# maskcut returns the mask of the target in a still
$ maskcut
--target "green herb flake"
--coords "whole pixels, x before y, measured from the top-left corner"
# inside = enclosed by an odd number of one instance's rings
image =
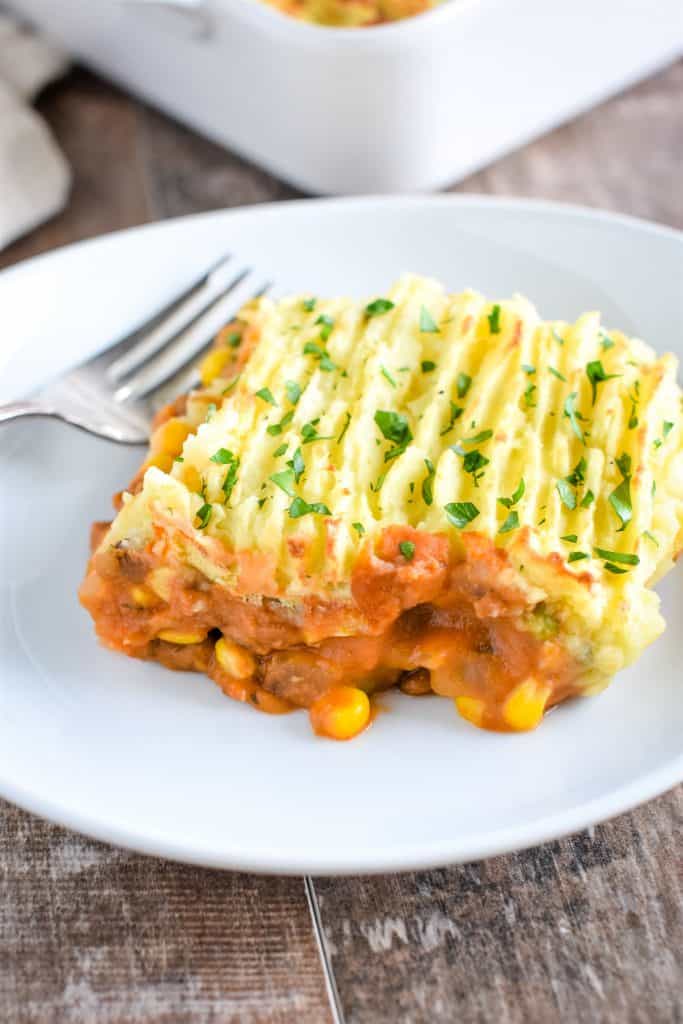
[[[267,497],[263,497],[257,501],[257,505],[259,509],[262,509],[267,500]]]
[[[605,562],[603,568],[613,574],[624,574],[629,570],[627,570],[609,562]]]
[[[241,343],[242,339],[242,334],[239,332],[231,332],[227,337],[227,343],[230,347],[235,348],[239,347]]]
[[[521,478],[517,487],[511,496],[512,497],[499,497],[497,500],[499,504],[508,509],[510,509],[520,501],[525,492],[525,482],[523,478]]]
[[[600,343],[603,350],[606,351],[614,347],[615,343],[609,334],[604,331],[605,330],[600,329],[601,341]]]
[[[222,485],[222,489],[226,504],[230,499],[231,495],[237,481],[240,464],[240,461],[238,457],[234,457],[228,468],[225,478]]]
[[[423,481],[421,491],[423,499],[426,505],[431,506],[433,503],[433,483],[436,471],[432,461],[425,457],[424,462],[427,471],[427,475]]]
[[[212,505],[208,503],[204,503],[199,509],[196,514],[196,517],[199,521],[199,529],[205,529],[210,521],[212,513]]]
[[[331,439],[333,435],[319,435],[316,428],[320,418],[303,425],[301,431],[302,443],[307,444],[319,441]]]
[[[292,459],[287,461],[287,465],[291,468],[294,474],[295,483],[298,484],[305,471],[305,463],[302,455],[301,448],[297,448],[294,453]]]
[[[437,365],[436,363],[430,360],[423,360],[421,363],[421,373],[427,373],[431,372],[435,370]]]
[[[182,463],[184,462],[184,458],[181,456],[177,456],[174,458],[174,462]]]
[[[557,378],[563,382],[567,383],[567,378],[559,371],[554,367],[549,364],[548,370]]]
[[[632,506],[630,490],[630,477],[625,477],[619,485],[608,497],[608,501],[622,524],[617,532],[622,532],[626,527],[632,518]]]
[[[552,328],[551,333],[555,341],[560,345],[564,345],[564,339],[555,328]]]
[[[456,389],[458,398],[463,399],[465,398],[472,384],[472,378],[464,372],[459,372],[456,381]]]
[[[452,430],[457,420],[462,416],[464,409],[450,400],[450,414],[449,421],[445,428],[440,432],[440,436],[444,436]]]
[[[501,308],[499,304],[494,304],[490,312],[487,317],[489,328],[491,334],[499,334],[501,330],[500,320]]]
[[[565,400],[563,407],[563,415],[569,419],[572,430],[582,444],[585,444],[585,438],[580,426],[578,420],[583,418],[576,409],[576,400],[578,396],[578,392],[572,392]]]
[[[526,409],[535,408],[536,404],[533,400],[533,395],[537,388],[536,384],[530,383],[526,389],[523,395],[525,402]]]
[[[385,314],[394,308],[394,303],[385,298],[379,298],[365,306],[365,317],[370,318],[380,316]]]
[[[660,546],[657,538],[648,530],[643,531],[643,536],[650,540],[656,547]]]
[[[592,404],[595,405],[597,394],[597,386],[598,384],[623,376],[620,374],[608,374],[604,369],[602,362],[599,360],[590,361],[586,366],[586,374],[590,382],[592,391]]]
[[[560,539],[565,542],[570,543],[577,543],[578,539],[577,534],[569,534],[561,537]]]
[[[298,402],[302,393],[302,389],[298,382],[291,380],[287,380],[285,383],[285,390],[289,401],[292,405],[296,405]]]
[[[415,543],[408,541],[401,541],[398,546],[400,553],[407,561],[411,561],[413,559],[415,551]]]
[[[589,558],[590,557],[587,553],[580,551],[574,551],[569,554],[568,558],[568,562],[570,563]]]
[[[347,431],[352,418],[350,412],[346,411],[345,416],[346,417],[344,425],[337,439],[337,444],[340,444],[344,437]]]
[[[240,380],[241,374],[239,374],[222,390],[221,395],[225,396],[231,392],[236,386]]]
[[[663,421],[663,427],[662,431],[664,440],[668,435],[674,427],[674,423],[670,421]]]
[[[205,422],[210,422],[215,414],[217,409],[216,404],[212,402],[208,405],[206,413]]]
[[[472,502],[452,502],[444,506],[444,510],[450,523],[458,529],[462,529],[479,516],[479,509]]]
[[[334,319],[326,314],[322,314],[315,320],[315,326],[321,326],[320,337],[325,343],[328,340],[334,327]]]
[[[595,496],[592,490],[588,489],[582,499],[580,503],[580,507],[585,509],[589,507],[595,501]]]
[[[277,406],[277,403],[268,387],[265,387],[260,389],[255,393],[255,397],[259,398],[265,402],[273,406]]]
[[[420,309],[419,320],[419,328],[421,333],[440,333],[439,329],[430,312],[423,304]]]
[[[530,376],[536,374],[536,369],[533,365],[529,364],[521,364],[521,368],[524,373]]]
[[[640,561],[638,555],[634,554],[614,551],[598,547],[594,547],[594,551],[599,558],[613,562],[633,566],[637,566]]]
[[[290,518],[296,519],[308,514],[324,515],[327,516],[331,515],[330,511],[325,504],[318,502],[310,504],[300,497],[296,496],[289,507],[288,513]]]
[[[271,424],[266,428],[269,435],[276,436],[282,433],[283,429],[290,424],[294,416],[294,411],[290,410],[282,419],[279,423]]]
[[[362,537],[366,532],[364,527],[362,523],[358,522],[355,522],[351,524],[354,530],[355,530],[359,537]]]
[[[281,456],[286,453],[288,447],[287,443],[282,443],[273,453],[273,457],[276,458]]]
[[[317,299],[314,297],[312,297],[307,299],[302,302],[302,306],[305,312],[312,312],[315,310]]]
[[[394,389],[397,387],[396,381],[384,365],[381,365],[381,373]]]
[[[271,475],[268,479],[272,482],[286,494],[290,497],[295,497],[295,492],[294,487],[295,481],[293,469],[287,469]]]
[[[519,518],[517,510],[511,510],[504,522],[498,531],[499,534],[504,534],[518,528],[519,526]]]
[[[559,479],[556,483],[556,488],[562,503],[568,510],[572,511],[576,509],[577,503],[576,493],[570,485],[565,479]]]
[[[210,458],[210,461],[220,465],[227,465],[235,460],[234,454],[229,450],[221,446]]]

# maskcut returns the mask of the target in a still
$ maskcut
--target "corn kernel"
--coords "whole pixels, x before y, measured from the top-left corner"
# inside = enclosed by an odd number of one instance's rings
[[[215,646],[215,654],[220,667],[230,676],[237,679],[243,679],[253,676],[256,667],[254,659],[250,653],[240,646],[221,636]]]
[[[457,696],[454,701],[459,714],[469,722],[481,728],[486,705],[484,701],[476,698],[465,696]]]
[[[195,493],[200,493],[202,489],[202,479],[197,469],[193,466],[189,466],[185,468],[183,475],[183,481],[189,490]]]
[[[139,607],[148,608],[158,604],[158,597],[144,586],[133,586],[131,590],[131,596],[135,604]]]
[[[201,643],[206,638],[206,633],[192,632],[185,632],[169,629],[161,631],[157,634],[158,638],[166,642],[183,645],[187,645]]]
[[[370,718],[370,704],[367,694],[359,688],[347,686],[338,686],[332,688],[315,700],[309,709],[309,714],[312,727],[316,734],[338,740],[347,740],[357,735],[368,725]]]
[[[170,601],[172,584],[174,574],[172,569],[165,567],[161,567],[150,572],[146,579],[148,586],[164,601],[168,603]]]
[[[219,376],[231,357],[231,353],[229,349],[225,348],[215,348],[205,356],[200,365],[199,370],[202,383],[206,388],[215,378]]]
[[[533,677],[529,677],[515,687],[503,705],[503,718],[507,725],[515,731],[524,731],[534,729],[540,722],[543,716],[546,702],[550,693],[550,688],[540,684]]]
[[[150,457],[146,462],[147,467],[154,466],[166,473],[170,472],[173,464],[173,456],[166,452],[158,452]]]
[[[151,445],[153,450],[165,452],[174,456],[178,455],[181,451],[185,440],[190,433],[192,428],[188,422],[174,416],[159,426],[153,435]]]

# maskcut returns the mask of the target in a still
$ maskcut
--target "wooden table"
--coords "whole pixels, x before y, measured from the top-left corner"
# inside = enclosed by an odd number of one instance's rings
[[[205,870],[154,860],[98,844],[0,803],[0,1019],[4,1022],[307,1022],[373,1024],[593,1022],[659,1024],[683,1021],[683,911],[682,892],[683,786],[669,794],[596,829],[519,854],[448,869],[386,877],[314,880],[267,878]],[[109,230],[194,211],[290,197],[293,190],[79,70],[45,94],[40,106],[72,162],[76,182],[68,211],[0,256],[0,267],[61,244]],[[456,186],[455,190],[538,195],[627,211],[683,227],[683,62]]]

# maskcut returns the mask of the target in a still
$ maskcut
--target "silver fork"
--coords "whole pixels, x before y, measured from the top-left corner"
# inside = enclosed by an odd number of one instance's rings
[[[0,425],[22,417],[54,417],[103,438],[124,444],[140,444],[148,441],[152,417],[162,405],[197,383],[196,361],[209,346],[218,331],[235,316],[245,301],[263,294],[271,284],[250,268],[227,256],[222,259],[189,288],[129,335],[54,380],[27,399],[0,405]]]

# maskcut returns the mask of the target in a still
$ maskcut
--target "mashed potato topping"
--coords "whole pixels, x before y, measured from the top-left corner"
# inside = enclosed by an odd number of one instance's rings
[[[681,404],[674,356],[659,357],[644,343],[602,326],[598,313],[586,313],[573,324],[543,321],[525,298],[491,302],[473,291],[449,295],[436,281],[408,275],[383,294],[356,301],[307,295],[249,303],[202,366],[204,387],[190,397],[179,416],[160,424],[146,465],[101,544],[101,549],[164,550],[232,598],[250,602],[276,601],[296,618],[304,606],[325,608],[302,634],[307,644],[331,637],[381,631],[375,611],[394,590],[419,595],[393,604],[393,618],[444,589],[452,595],[454,566],[467,564],[467,581],[457,583],[480,620],[506,616],[515,605],[515,628],[546,642],[551,636],[573,664],[571,692],[596,690],[638,654],[664,627],[651,584],[671,566],[681,546],[683,507]],[[466,699],[446,681],[438,691]],[[321,624],[331,608],[337,610],[327,626]],[[424,663],[401,666],[413,672]]]

